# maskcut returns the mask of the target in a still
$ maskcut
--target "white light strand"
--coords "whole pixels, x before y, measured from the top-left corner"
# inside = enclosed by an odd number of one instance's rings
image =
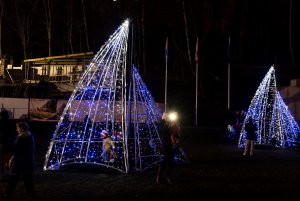
[[[262,81],[255,94],[251,101],[249,108],[242,126],[242,128],[238,144],[240,148],[245,146],[245,137],[246,133],[245,129],[245,125],[248,121],[249,117],[253,118],[258,128],[257,135],[257,139],[254,144],[271,144],[271,140],[274,139],[277,141],[276,146],[281,147],[289,147],[295,145],[295,141],[299,134],[300,130],[298,125],[291,114],[288,109],[277,90],[276,84],[275,71],[274,67],[272,66],[267,73]]]

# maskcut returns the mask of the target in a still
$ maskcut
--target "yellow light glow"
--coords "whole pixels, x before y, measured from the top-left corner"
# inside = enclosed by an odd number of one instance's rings
[[[177,112],[171,112],[169,115],[169,120],[172,121],[176,121],[178,119],[178,115]]]

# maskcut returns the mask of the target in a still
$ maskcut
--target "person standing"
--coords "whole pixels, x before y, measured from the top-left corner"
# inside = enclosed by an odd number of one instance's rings
[[[16,137],[15,126],[11,120],[9,118],[9,113],[4,110],[0,112],[0,118],[1,116],[0,123],[0,179],[4,181],[6,178],[8,174],[7,168],[9,159],[11,157],[12,153],[12,146],[14,141]]]
[[[18,134],[13,147],[13,154],[9,162],[9,176],[8,183],[5,196],[6,200],[11,200],[15,191],[16,187],[21,176],[22,176],[24,183],[27,196],[26,201],[34,200],[34,193],[35,195],[34,188],[33,176],[35,161],[35,142],[33,136],[29,130],[29,125],[25,122],[16,122],[16,129]]]
[[[254,141],[255,141],[257,137],[256,134],[257,128],[255,123],[251,116],[248,120],[248,121],[245,126],[246,135],[246,139],[245,148],[243,154],[244,156],[248,155],[253,156],[254,146]]]
[[[190,161],[188,157],[184,151],[182,147],[180,142],[181,134],[181,128],[178,121],[171,121],[170,123],[171,139],[173,150],[174,157],[174,161],[180,161],[184,162],[189,163]]]
[[[109,135],[108,131],[104,130],[101,133],[102,137],[103,135],[102,150],[101,157],[103,158],[104,162],[114,162],[114,154],[115,146]]]
[[[173,148],[177,148],[178,147],[180,143],[180,139],[181,129],[178,123],[179,122],[173,121],[171,122],[170,123],[171,135],[171,139],[173,146]]]
[[[157,173],[156,180],[157,184],[160,184],[161,177],[165,174],[167,182],[172,185],[171,175],[172,176],[174,165],[174,152],[171,135],[171,129],[165,113],[164,113],[161,121],[159,124],[159,133],[161,137],[162,145],[161,143],[163,154],[163,158],[159,165]]]

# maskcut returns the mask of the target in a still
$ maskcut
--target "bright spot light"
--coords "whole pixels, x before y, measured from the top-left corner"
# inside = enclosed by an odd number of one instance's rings
[[[177,112],[171,112],[169,115],[169,120],[172,121],[176,121],[178,119],[178,115]]]

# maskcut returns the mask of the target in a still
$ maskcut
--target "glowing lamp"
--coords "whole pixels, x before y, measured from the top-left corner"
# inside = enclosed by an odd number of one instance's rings
[[[169,120],[172,121],[176,121],[178,119],[178,115],[177,112],[171,112],[169,115]]]

